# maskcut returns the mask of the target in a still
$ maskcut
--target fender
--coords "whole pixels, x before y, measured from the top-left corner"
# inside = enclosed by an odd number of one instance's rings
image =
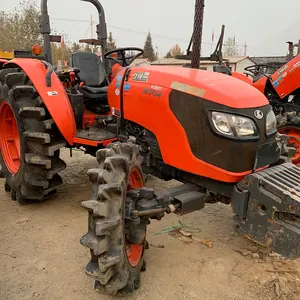
[[[70,145],[73,145],[73,138],[76,133],[76,126],[75,119],[73,113],[72,107],[69,100],[66,92],[62,84],[57,75],[53,72],[51,76],[51,87],[47,87],[46,82],[46,75],[48,70],[46,69],[44,64],[40,60],[32,59],[20,58],[11,60],[4,65],[5,68],[9,68],[12,64],[20,67],[26,74],[29,77],[53,119],[59,130],[63,136]]]
[[[262,77],[253,83],[253,86],[257,89],[264,94],[265,92],[266,85],[268,80],[270,80],[265,76]]]
[[[8,60],[6,59],[1,59],[0,57],[0,67],[3,67],[1,66],[8,62]]]

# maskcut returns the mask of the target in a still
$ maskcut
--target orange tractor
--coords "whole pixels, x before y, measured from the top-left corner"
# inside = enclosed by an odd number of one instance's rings
[[[66,167],[60,156],[60,148],[82,148],[87,153],[96,156],[99,166],[88,171],[92,186],[92,197],[81,203],[88,213],[88,231],[81,239],[81,244],[89,248],[91,256],[85,270],[95,281],[95,287],[98,291],[112,295],[131,293],[140,286],[140,272],[145,270],[146,229],[151,219],[159,220],[169,213],[184,214],[201,209],[208,203],[220,202],[231,205],[235,216],[233,221],[236,231],[285,256],[295,258],[300,256],[299,222],[300,210],[299,200],[300,194],[299,184],[300,170],[294,165],[288,162],[285,136],[277,133],[275,116],[271,106],[265,96],[250,85],[224,74],[185,68],[152,66],[130,67],[131,62],[144,51],[136,48],[120,48],[105,53],[103,60],[92,53],[75,53],[72,57],[72,70],[56,73],[51,63],[49,16],[47,10],[47,0],[42,0],[41,32],[44,36],[44,57],[16,58],[3,64],[0,73],[0,160],[5,179],[5,189],[20,203],[43,200],[55,193],[57,186],[63,181],[58,173]],[[181,181],[182,185],[171,189],[155,190],[144,187],[144,173],[153,175],[165,180],[175,179]],[[96,0],[84,0],[95,5],[99,13],[100,23],[97,27],[98,41],[105,52],[107,35],[103,6]],[[109,66],[108,61],[114,62],[114,73]]]

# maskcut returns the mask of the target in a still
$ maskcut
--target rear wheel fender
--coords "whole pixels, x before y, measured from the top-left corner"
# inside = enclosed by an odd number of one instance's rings
[[[47,87],[46,82],[46,75],[48,71],[45,66],[41,61],[34,59],[13,59],[4,65],[4,68],[20,67],[27,76],[28,76],[53,119],[59,130],[67,142],[71,145],[73,144],[73,138],[76,133],[76,125],[72,107],[65,90],[57,75],[53,72],[51,76],[51,87]]]

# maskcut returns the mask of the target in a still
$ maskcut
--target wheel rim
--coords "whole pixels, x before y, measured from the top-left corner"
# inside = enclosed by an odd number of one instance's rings
[[[288,135],[290,137],[288,143],[294,147],[295,147],[296,151],[293,157],[292,158],[292,162],[295,164],[299,164],[300,162],[300,127],[299,129],[295,128],[297,129],[287,127],[279,130],[279,133],[282,134]]]
[[[5,164],[8,169],[12,174],[16,174],[18,172],[20,165],[20,137],[18,129],[17,122],[15,116],[11,107],[7,102],[3,102],[0,106],[0,147],[1,151]]]
[[[126,240],[126,250],[127,258],[129,262],[132,267],[136,267],[140,261],[141,258],[143,253],[143,245],[136,244],[130,243],[130,242]],[[141,174],[138,168],[133,168],[130,173],[128,177],[127,187],[127,191],[129,191],[132,189],[138,188],[142,188],[143,186],[143,179]],[[125,221],[125,225],[126,227],[126,223]]]

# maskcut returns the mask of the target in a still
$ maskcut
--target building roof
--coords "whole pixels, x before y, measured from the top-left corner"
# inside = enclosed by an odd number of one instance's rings
[[[186,60],[173,58],[161,58],[163,59],[159,59],[151,63],[153,65],[181,65],[190,64],[191,62],[190,60]],[[246,56],[236,56],[228,57],[230,56],[225,56],[224,59],[229,60],[229,63],[234,64],[239,62],[245,59],[249,59],[252,60],[250,57]],[[204,65],[211,64],[216,64],[216,61],[212,61],[208,60],[209,61],[201,61],[200,64],[206,64]]]
[[[252,60],[257,64],[283,64],[287,63],[288,60],[286,56],[275,56],[271,57],[251,57]]]

